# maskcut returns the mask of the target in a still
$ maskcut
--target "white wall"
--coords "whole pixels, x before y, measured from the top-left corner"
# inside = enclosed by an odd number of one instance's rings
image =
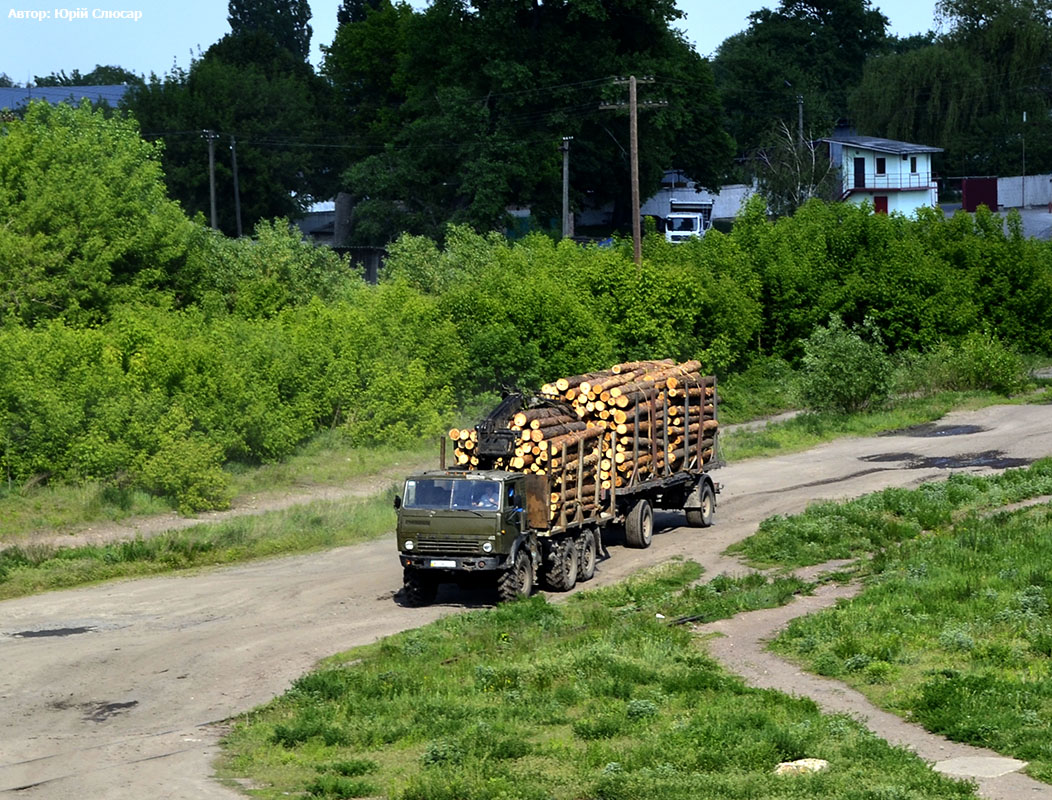
[[[1016,208],[1024,206],[1024,199],[1026,206],[1046,206],[1052,203],[1052,175],[1048,174],[1030,175],[1025,177],[1025,184],[1022,176],[997,178],[998,203],[1000,207],[1009,208]]]

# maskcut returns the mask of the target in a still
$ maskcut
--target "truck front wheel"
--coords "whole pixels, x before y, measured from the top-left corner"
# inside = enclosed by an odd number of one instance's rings
[[[408,605],[415,607],[427,606],[434,602],[437,595],[438,583],[433,576],[424,574],[412,567],[406,567],[404,571],[403,579],[404,597]]]
[[[520,549],[517,553],[511,567],[500,573],[497,582],[497,590],[499,602],[507,602],[519,598],[528,598],[533,592],[533,568],[530,557],[524,550]]]
[[[643,549],[649,547],[652,541],[653,531],[653,512],[648,500],[640,499],[629,513],[625,521],[625,533],[626,543],[631,547]]]

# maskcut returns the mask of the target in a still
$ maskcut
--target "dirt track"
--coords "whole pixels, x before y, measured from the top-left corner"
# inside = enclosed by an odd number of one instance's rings
[[[485,601],[450,592],[439,597],[444,604],[425,610],[403,608],[395,599],[401,574],[389,539],[319,554],[280,559],[174,577],[127,581],[0,603],[0,793],[26,798],[234,798],[240,795],[210,778],[222,720],[268,700],[325,655],[461,610],[465,600]],[[766,515],[801,511],[812,499],[849,497],[893,485],[904,486],[944,477],[951,468],[979,473],[1052,455],[1052,410],[1047,406],[1004,406],[951,415],[926,435],[844,440],[805,453],[738,464],[718,472],[724,486],[716,526],[704,532],[673,528],[682,518],[668,514],[657,519],[669,526],[646,552],[611,546],[612,559],[602,562],[594,583],[614,582],[642,566],[676,556],[692,557],[711,574],[739,571],[737,563],[720,555],[725,546],[750,534]],[[1052,797],[1052,791],[1038,789],[1017,796]]]

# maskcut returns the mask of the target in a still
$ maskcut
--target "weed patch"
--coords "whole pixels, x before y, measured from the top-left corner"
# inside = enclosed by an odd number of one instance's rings
[[[808,587],[797,581],[751,576],[698,583],[699,566],[677,561],[618,585],[576,594],[556,606],[541,597],[450,617],[332,658],[319,670],[298,680],[285,696],[242,718],[226,741],[225,774],[251,775],[262,797],[335,791],[337,773],[330,765],[344,762],[377,764],[376,771],[344,778],[367,781],[378,795],[398,800],[501,797],[528,800],[595,798],[800,797],[801,784],[772,774],[779,761],[808,756],[827,758],[834,767],[807,781],[808,798],[862,798],[858,786],[883,785],[915,800],[974,797],[970,787],[934,774],[914,756],[886,745],[850,718],[822,715],[811,701],[748,688],[704,655],[685,621],[723,617],[741,610],[775,605]],[[346,741],[325,742],[328,730],[347,734]]]
[[[879,705],[911,718],[933,732],[1030,762],[1027,772],[1039,779],[1052,782],[1052,749],[1049,722],[1052,717],[1052,667],[1048,658],[1052,644],[1052,586],[1045,565],[1052,563],[1052,509],[1046,504],[984,517],[950,502],[954,495],[972,504],[993,505],[1020,499],[1020,494],[1048,494],[1049,461],[982,481],[955,475],[954,483],[966,481],[972,492],[950,492],[922,486],[923,491],[943,497],[952,519],[929,535],[890,542],[870,564],[872,573],[864,593],[832,609],[792,622],[773,647],[821,674],[837,676],[860,689]],[[865,499],[871,508],[887,508],[878,495]]]

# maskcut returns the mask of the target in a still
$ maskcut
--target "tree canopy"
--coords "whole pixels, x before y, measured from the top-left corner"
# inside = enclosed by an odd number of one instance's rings
[[[140,85],[145,82],[143,77],[116,65],[96,65],[94,69],[84,75],[74,68],[68,76],[63,69],[44,77],[34,76],[34,82],[36,86],[86,86],[127,84],[132,85]]]
[[[936,8],[947,31],[929,45],[869,60],[852,104],[858,127],[872,133],[945,148],[941,161],[942,171],[949,175],[1021,174],[1025,147],[1028,173],[1052,169],[1052,27],[1052,4],[1044,0],[941,0]]]
[[[52,106],[40,101],[29,104],[23,118],[0,123],[0,321],[15,320],[30,324],[55,317],[82,324],[103,318],[108,307],[126,297],[165,286],[184,262],[191,225],[175,203],[167,199],[157,146],[141,140],[135,122],[83,106],[75,109],[67,104]]]
[[[201,136],[203,130],[216,131],[216,175],[219,228],[231,235],[236,229],[231,142],[236,149],[243,230],[249,230],[261,219],[299,216],[315,196],[331,197],[335,172],[329,165],[335,151],[326,148],[332,132],[326,121],[331,103],[327,84],[315,74],[312,67],[280,44],[267,32],[257,31],[225,36],[191,64],[189,71],[176,70],[129,92],[123,102],[141,122],[145,137],[165,140],[163,160],[169,190],[189,213],[208,213],[210,208],[207,142]]]
[[[763,8],[750,14],[748,29],[725,40],[716,52],[713,67],[723,104],[727,111],[727,126],[741,152],[752,153],[777,123],[796,120],[798,112],[797,98],[802,96],[807,129],[822,133],[829,132],[837,121],[848,116],[848,92],[859,82],[866,60],[886,47],[887,18],[867,0],[782,0],[777,9]]]
[[[233,36],[262,32],[269,34],[279,46],[288,50],[304,62],[309,58],[312,29],[309,24],[311,14],[308,0],[228,0],[228,20]]]
[[[733,145],[723,131],[710,69],[671,25],[681,15],[671,0],[617,0],[600,5],[561,1],[527,4],[495,0],[470,4],[462,0],[438,0],[419,13],[406,4],[381,0],[354,21],[343,24],[326,55],[324,70],[342,100],[344,130],[358,147],[356,162],[344,175],[344,186],[357,199],[356,224],[360,239],[383,242],[401,230],[435,235],[450,221],[469,223],[480,229],[502,229],[508,205],[528,205],[541,220],[558,217],[561,187],[559,146],[564,136],[572,136],[571,178],[576,204],[623,203],[628,194],[628,120],[599,107],[627,99],[627,88],[612,81],[612,76],[654,76],[655,82],[641,88],[640,101],[664,101],[667,105],[640,112],[640,169],[643,186],[656,188],[664,169],[677,166],[705,185],[717,185],[728,169]]]

